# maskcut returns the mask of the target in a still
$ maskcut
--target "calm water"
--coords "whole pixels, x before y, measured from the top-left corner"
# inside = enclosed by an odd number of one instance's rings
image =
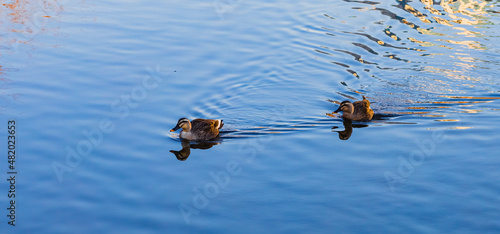
[[[0,187],[1,233],[181,233],[194,232],[221,233],[331,233],[347,232],[414,233],[471,233],[500,232],[500,156],[500,92],[499,67],[500,1],[309,1],[304,3],[253,1],[150,1],[139,3],[131,1],[6,1],[0,6],[0,125],[2,130],[0,170],[3,179]],[[182,144],[177,135],[168,132],[180,118],[224,118],[223,138],[210,144]],[[360,100],[363,94],[368,97],[378,118],[370,122],[347,124],[331,113],[342,100]],[[7,150],[7,120],[16,120],[16,227],[8,226],[9,197]]]

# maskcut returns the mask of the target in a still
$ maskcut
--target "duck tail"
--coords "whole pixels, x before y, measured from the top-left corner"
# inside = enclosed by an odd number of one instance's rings
[[[220,129],[222,128],[224,124],[222,119],[218,119],[220,120],[217,120],[217,127],[215,128]]]

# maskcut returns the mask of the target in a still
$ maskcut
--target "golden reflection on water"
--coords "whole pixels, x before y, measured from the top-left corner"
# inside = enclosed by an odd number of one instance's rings
[[[478,28],[483,25],[494,24],[488,20],[488,9],[494,6],[485,1],[445,0],[440,1],[426,0],[420,0],[425,5],[424,9],[428,10],[432,16],[428,16],[412,6],[410,2],[406,2],[399,1],[402,9],[418,18],[422,22],[426,24],[436,23],[442,25],[452,28],[459,32],[454,33],[458,36],[473,37],[484,36],[481,32],[472,31],[459,25],[475,26]],[[435,29],[427,29],[419,26],[405,18],[400,18],[399,21],[418,31],[423,34],[449,37],[446,39],[437,39],[436,41],[446,42],[450,44],[463,45],[469,48],[482,50],[488,49],[477,41],[471,40],[461,40],[449,39],[456,37],[439,32]],[[431,42],[419,40],[414,38],[407,38],[411,41],[419,44],[422,46],[435,46],[436,44]],[[386,32],[388,36],[394,39],[400,38],[396,34],[391,32],[390,34]],[[439,44],[438,46],[450,49],[453,48]],[[436,9],[436,6],[440,6],[441,9]]]
[[[422,115],[432,113],[429,111],[399,111],[401,112],[397,112],[394,114],[405,115]]]
[[[435,41],[440,41],[447,42],[451,44],[464,45],[470,47],[468,48],[484,50],[487,48],[479,43],[480,42],[474,41],[469,41],[471,40],[463,41],[457,41],[449,39],[446,40],[442,39],[438,39]]]
[[[453,127],[437,128],[426,128],[429,130],[437,130],[441,129],[454,130],[460,130],[471,129],[474,127],[468,126],[451,126]]]
[[[411,101],[405,102],[413,106],[400,107],[400,111],[392,111],[388,112],[380,109],[375,109],[375,115],[380,117],[372,119],[371,123],[400,124],[412,124],[414,123],[393,121],[394,119],[404,115],[411,115],[426,118],[430,118],[431,121],[440,122],[440,127],[427,129],[439,129],[464,130],[473,128],[473,126],[465,126],[469,122],[470,114],[475,114],[485,112],[484,108],[474,107],[478,104],[490,103],[500,99],[500,97],[496,96],[489,97],[483,96],[467,96],[445,95],[440,95],[435,97],[441,100],[433,101],[419,101],[413,102]],[[349,139],[355,127],[348,121],[344,120],[344,129],[342,129],[337,126],[332,127],[332,131],[338,133],[341,140],[345,140]],[[341,119],[341,117],[332,113],[326,113],[327,116],[337,119]],[[339,101],[332,100],[328,99],[327,101],[338,105]],[[373,124],[364,124],[356,127],[367,127]],[[345,97],[351,97],[348,94],[338,93]],[[378,100],[373,103],[378,103],[382,100]]]
[[[475,32],[458,25],[462,25],[477,26],[491,24],[487,19],[488,12],[487,9],[493,6],[485,1],[444,0],[437,2],[430,0],[420,0],[425,5],[425,9],[435,16],[430,17],[437,23],[460,31],[455,34],[462,36],[471,37],[483,36],[480,32]],[[476,41],[470,40],[464,40],[458,41],[449,39],[445,40],[441,39],[438,41],[443,41],[452,44],[456,44],[468,46],[468,48],[485,50],[486,48]],[[442,7],[441,11],[435,8],[436,4]],[[448,19],[441,18],[445,15]],[[424,30],[422,33],[426,33]]]
[[[464,0],[444,0],[439,2],[439,4],[442,8],[452,20],[446,20],[447,25],[450,22],[466,25],[476,25],[484,23],[483,16],[489,13],[487,12],[488,2],[484,1]],[[439,11],[433,7],[438,4],[431,0],[421,0],[422,3],[426,5],[425,9],[429,10],[432,14],[439,15],[444,15]],[[467,18],[462,16],[468,16],[474,19]]]
[[[452,99],[482,99],[491,100],[500,99],[500,97],[481,97],[465,96],[455,96],[443,95],[438,97],[444,97]]]
[[[404,111],[394,112],[391,114],[406,115],[417,115],[422,117],[433,118],[439,118],[434,120],[438,122],[459,122],[461,119],[451,118],[449,117],[453,115],[457,115],[452,113],[471,114],[475,114],[484,112],[485,111],[479,108],[474,108],[475,104],[489,103],[500,99],[500,97],[459,96],[442,95],[438,97],[451,99],[449,100],[430,101],[422,102],[415,102],[416,106],[412,106],[404,107],[404,109],[410,111]],[[468,129],[471,127],[458,127],[452,129]],[[420,104],[425,104],[425,106],[417,106]]]
[[[17,27],[8,29],[8,30],[18,32],[32,33],[34,31],[33,27],[41,26],[39,24],[44,22],[38,22],[44,18],[49,18],[53,15],[58,15],[63,11],[63,7],[56,0],[37,1],[37,4],[33,4],[33,1],[27,0],[16,0],[9,3],[5,3],[0,6],[2,9],[1,13],[1,17],[2,21],[9,21],[16,24],[19,24],[27,26],[23,29]]]
[[[462,113],[473,113],[471,114],[476,113],[484,112],[481,110],[467,109],[463,109],[457,112]]]
[[[428,115],[422,115],[422,117],[430,117],[439,118],[446,117],[446,115],[432,114]]]
[[[431,102],[426,102],[424,103],[441,104],[470,104],[479,103],[483,103],[492,102],[490,101],[433,101]]]
[[[50,22],[56,17],[62,13],[64,9],[62,5],[58,1],[54,0],[35,1],[29,0],[12,0],[0,5],[0,29],[4,34],[0,38],[1,47],[0,56],[4,54],[6,50],[16,53],[19,45],[32,45],[35,41],[35,36],[41,33],[51,33],[55,34],[59,27],[50,26]]]
[[[455,127],[450,127],[447,129],[452,129],[461,130],[474,128],[469,126],[470,127],[463,127],[457,126]]]
[[[456,96],[442,95],[437,97],[442,97],[447,98],[452,100],[433,101],[425,102],[416,102],[418,103],[436,105],[448,105],[446,106],[436,106],[426,107],[428,106],[422,107],[409,107],[406,109],[445,109],[452,108],[457,105],[460,109],[455,112],[464,113],[479,113],[483,110],[475,109],[462,109],[465,107],[472,107],[476,104],[485,103],[490,103],[496,100],[500,99],[500,97],[484,97],[462,96]]]
[[[417,109],[442,109],[449,108],[451,107],[443,106],[438,106],[434,107],[409,107],[406,109],[412,109],[410,110]]]
[[[327,50],[339,52],[353,56],[357,62],[368,65],[374,65],[383,70],[392,68],[382,67],[376,60],[366,57],[372,54],[407,63],[424,63],[423,71],[434,73],[448,77],[454,81],[459,80],[479,81],[481,77],[470,76],[465,72],[477,68],[478,64],[483,60],[474,56],[467,49],[478,50],[488,50],[488,42],[483,43],[481,39],[488,36],[489,25],[494,25],[491,14],[495,4],[491,2],[472,0],[443,0],[439,1],[425,0],[418,2],[399,0],[393,7],[398,8],[396,12],[393,8],[385,8],[378,6],[379,2],[365,1],[346,1],[359,3],[351,8],[363,13],[359,14],[370,14],[365,12],[377,12],[384,17],[382,21],[376,21],[370,23],[384,25],[383,32],[390,40],[377,37],[375,33],[364,26],[359,30],[339,31],[344,33],[362,37],[376,43],[380,46],[397,49],[424,52],[421,56],[451,56],[448,60],[444,59],[435,67],[426,61],[419,61],[415,59],[404,58],[405,52],[398,54],[393,52],[382,54],[375,48],[370,48],[370,44],[355,42],[354,45],[367,51],[371,54],[357,54],[349,50],[341,50],[333,48]],[[401,33],[407,33],[392,25],[394,20],[413,29],[424,35],[429,35],[434,37],[405,36]],[[351,75],[357,78],[362,78],[365,74],[355,69],[348,63],[337,61],[328,61],[339,66]],[[446,79],[435,81],[443,83],[438,87],[429,87],[432,93],[452,93],[461,88],[442,89],[442,87],[457,85],[459,83],[451,84]],[[428,50],[424,50],[423,47],[436,47],[448,49],[454,51],[449,53],[433,53]],[[448,61],[452,61],[454,66],[448,66],[444,69],[440,66]],[[474,87],[474,83],[463,82],[460,86],[465,87]],[[335,53],[316,50],[315,51],[332,57]],[[325,34],[336,36],[330,31],[336,31],[332,26]],[[331,15],[325,14],[330,20],[336,20]],[[400,9],[412,15],[398,13]],[[405,40],[410,40],[411,44],[406,44]],[[349,23],[344,20],[339,23]],[[388,17],[391,21],[385,22]],[[415,22],[417,18],[421,22]],[[407,46],[413,44],[417,46]],[[358,5],[363,3],[365,6]]]
[[[364,8],[352,7],[360,11],[369,11],[378,12],[386,18],[390,18],[392,22],[397,21],[423,34],[432,36],[420,37],[416,35],[406,38],[398,34],[400,29],[391,25],[387,25],[384,21],[372,22],[376,24],[384,25],[383,32],[386,36],[391,38],[393,44],[387,39],[379,38],[369,30],[346,31],[341,32],[362,37],[376,43],[380,46],[422,52],[426,50],[415,48],[411,48],[406,45],[405,39],[424,47],[439,47],[449,49],[451,52],[437,53],[432,53],[432,49],[421,56],[437,56],[448,57],[423,61],[404,59],[393,53],[382,54],[375,48],[370,48],[370,43],[355,42],[354,45],[368,51],[369,54],[356,54],[348,51],[343,53],[353,55],[358,62],[368,64],[367,59],[378,65],[377,61],[366,56],[377,55],[410,63],[420,63],[425,65],[418,65],[423,74],[430,74],[432,82],[428,82],[428,77],[411,76],[407,79],[415,79],[418,89],[439,98],[434,102],[432,97],[421,102],[409,100],[400,100],[407,103],[416,105],[389,114],[408,115],[416,115],[431,118],[436,118],[440,122],[458,122],[461,117],[456,117],[457,113],[472,114],[480,113],[485,110],[475,107],[479,104],[492,102],[500,97],[485,97],[457,96],[461,94],[466,94],[468,89],[488,89],[485,85],[485,79],[491,78],[490,74],[486,73],[478,75],[473,72],[481,67],[483,63],[488,63],[487,58],[482,58],[473,54],[478,50],[486,50],[488,43],[482,44],[481,39],[488,36],[489,25],[493,24],[490,19],[491,8],[495,4],[490,2],[460,0],[456,1],[445,0],[437,2],[431,0],[421,1],[424,6],[414,2],[400,0],[393,6],[412,14],[404,16],[389,8],[385,9],[380,7],[375,3],[364,1],[355,1],[359,3],[372,5]],[[329,61],[345,68],[350,68],[349,64],[333,61]],[[365,75],[346,69],[350,73],[358,77]],[[418,18],[421,22],[412,22],[412,16]],[[387,83],[391,85],[405,85],[395,82]],[[338,93],[350,99],[356,99],[344,94]],[[379,66],[379,70],[391,69]],[[446,96],[441,94],[458,94]],[[333,47],[333,51],[340,52]],[[338,104],[338,101],[329,101]],[[350,93],[356,90],[350,89]],[[434,65],[433,61],[439,63]],[[343,86],[348,84],[342,82]]]
[[[437,119],[434,121],[443,122],[457,122],[461,120],[456,119]]]
[[[475,67],[474,63],[458,62],[454,59],[454,66],[449,66],[452,68],[442,68],[431,66],[427,66],[423,67],[423,70],[430,73],[433,73],[441,77],[446,77],[447,79],[434,80],[435,82],[439,82],[444,85],[439,86],[433,85],[429,85],[428,89],[431,90],[431,88],[439,88],[436,93],[455,93],[458,88],[456,86],[473,88],[476,84],[481,84],[484,78],[488,76],[488,74],[484,74],[484,77],[478,76],[472,76],[465,72]],[[449,90],[445,89],[448,87],[452,87],[455,86],[455,88],[448,88]],[[459,61],[463,60],[458,60]]]
[[[9,3],[1,4],[4,8],[2,12],[9,13],[5,15],[7,15],[10,21],[19,24],[25,24],[34,23],[33,21],[36,16],[50,18],[50,15],[47,15],[47,13],[54,13],[59,14],[62,10],[62,6],[58,2],[54,0],[50,1],[51,0],[40,2],[42,1],[37,1],[37,4],[33,4],[33,1],[27,0],[16,0]],[[3,19],[3,13],[2,16]]]

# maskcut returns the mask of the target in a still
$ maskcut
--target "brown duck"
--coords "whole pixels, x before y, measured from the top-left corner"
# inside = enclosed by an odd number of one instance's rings
[[[335,111],[333,112],[336,113],[342,111],[343,113],[341,118],[346,119],[354,121],[368,121],[372,119],[374,114],[373,110],[370,107],[370,103],[368,99],[367,100],[365,96],[363,96],[363,100],[352,103],[349,101],[344,101],[340,104],[339,108]]]
[[[219,133],[219,129],[224,125],[222,120],[216,119],[218,120],[208,119],[195,119],[191,121],[186,118],[180,118],[176,126],[169,131],[173,132],[181,128],[183,128],[179,135],[181,139],[197,141],[205,141],[212,140],[218,137]]]

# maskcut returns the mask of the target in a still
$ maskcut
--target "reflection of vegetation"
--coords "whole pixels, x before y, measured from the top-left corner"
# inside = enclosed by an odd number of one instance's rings
[[[63,12],[63,6],[56,0],[35,1],[35,3],[30,0],[13,0],[0,6],[0,30],[5,33],[0,39],[3,48],[7,48],[17,52],[17,46],[21,44],[33,44],[33,38],[38,34],[42,32],[46,32],[50,29],[47,28],[50,18],[57,16]]]
[[[35,36],[40,33],[49,31],[48,25],[50,18],[59,15],[64,10],[58,0],[46,0],[42,1],[22,0],[9,0],[3,1],[0,5],[0,30],[2,34],[0,37],[0,56],[4,56],[6,53],[11,54],[17,54],[19,50],[18,46],[32,46],[35,40]],[[3,62],[0,66],[0,108],[10,101],[16,99],[17,94],[9,94],[8,90],[9,88],[10,80],[3,77],[5,71],[10,71],[15,66],[24,66],[30,62],[24,60],[23,63],[19,63],[15,65]],[[30,50],[24,50],[31,58]],[[13,61],[8,59],[5,61]]]
[[[10,21],[19,24],[23,24],[29,26],[36,24],[39,19],[38,17],[51,17],[47,15],[46,16],[46,12],[52,12],[57,14],[62,11],[62,6],[56,1],[38,1],[37,4],[33,4],[33,1],[27,0],[16,0],[2,5],[7,10],[4,12],[10,12],[7,15]]]
[[[191,150],[192,149],[208,149],[214,146],[221,143],[217,142],[191,142],[187,140],[182,140],[181,144],[182,148],[182,149],[178,151],[172,150],[169,151],[174,154],[178,160],[183,161],[188,160],[186,159],[190,156]]]

